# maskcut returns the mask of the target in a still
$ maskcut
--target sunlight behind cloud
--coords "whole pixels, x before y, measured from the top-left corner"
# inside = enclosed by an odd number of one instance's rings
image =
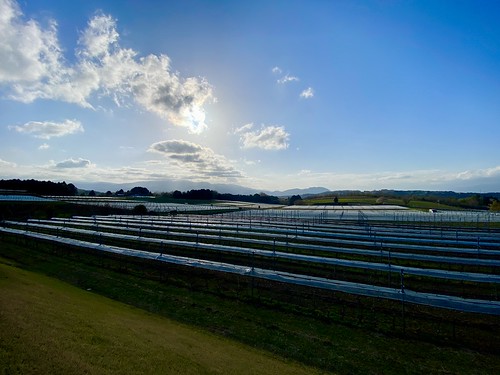
[[[57,24],[53,22],[45,29],[33,20],[24,21],[20,10],[16,3],[8,0],[0,0],[2,15],[0,19],[0,84],[7,85],[12,99],[27,103],[40,99],[47,99],[74,103],[86,108],[94,108],[93,102],[104,96],[110,96],[119,107],[130,98],[147,110],[167,120],[174,125],[187,128],[191,133],[199,133],[206,129],[204,104],[215,100],[211,86],[204,78],[194,77],[183,78],[176,72],[171,72],[170,59],[165,55],[149,55],[145,57],[137,58],[137,52],[131,49],[122,48],[119,44],[119,34],[116,29],[116,20],[109,16],[99,12],[89,20],[87,27],[80,36],[76,53],[76,63],[71,66],[64,60],[57,40]]]
[[[0,0],[0,178],[12,178],[126,182],[132,180],[185,179],[199,182],[228,183],[270,189],[321,186],[331,189],[437,189],[486,192],[499,190],[500,176],[498,158],[500,78],[497,50],[500,42],[500,2],[486,2],[479,8],[473,0],[466,0],[446,9],[448,17],[443,17],[444,8],[431,2],[405,2],[396,6],[383,1],[361,8],[350,2],[320,1],[313,7],[307,2],[296,2],[292,8],[275,2],[234,2],[229,8],[225,2],[200,3],[196,12],[181,1],[146,0],[125,6],[124,2]]]

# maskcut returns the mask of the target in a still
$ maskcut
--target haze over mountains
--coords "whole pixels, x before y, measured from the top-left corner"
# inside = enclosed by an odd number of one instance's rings
[[[163,180],[161,181],[139,181],[127,183],[91,182],[77,182],[78,189],[91,190],[102,192],[110,191],[114,192],[121,189],[128,190],[134,187],[139,186],[145,187],[152,192],[171,192],[176,190],[185,191],[196,189],[208,189],[223,193],[248,195],[262,192],[274,196],[282,196],[318,194],[330,191],[323,187],[312,187],[301,189],[298,188],[281,191],[274,191],[258,190],[234,184],[213,184],[205,182],[195,182],[187,180]]]
[[[355,190],[335,189],[330,189],[323,187],[293,188],[281,191],[259,190],[235,184],[214,184],[206,182],[195,182],[187,180],[159,180],[157,181],[139,181],[123,183],[99,182],[78,182],[74,184],[80,189],[87,190],[94,190],[100,192],[115,192],[121,189],[126,191],[138,186],[144,187],[154,193],[172,192],[178,190],[182,192],[191,190],[202,189],[209,189],[222,193],[248,195],[263,193],[274,196],[282,197],[287,196],[298,195],[305,196],[333,192],[341,194],[343,192],[364,191],[364,189]],[[470,195],[472,193],[478,193],[490,195],[496,197],[500,196],[500,188],[497,186],[493,186],[489,191],[475,189],[472,187],[469,189],[465,188],[458,191],[452,191],[448,189],[437,190],[431,189],[411,189],[407,190],[395,189],[380,189],[376,191],[383,191],[392,192],[396,194],[403,192],[405,194],[430,191],[436,194],[433,195],[452,196],[458,197]]]

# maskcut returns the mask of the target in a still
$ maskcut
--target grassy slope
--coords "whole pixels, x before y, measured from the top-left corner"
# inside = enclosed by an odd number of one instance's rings
[[[85,289],[91,287],[95,292],[193,326],[208,330],[227,337],[231,337],[253,346],[277,353],[284,357],[291,358],[338,373],[347,374],[417,374],[428,373],[479,374],[497,374],[500,367],[500,356],[446,345],[437,345],[382,334],[353,327],[349,324],[328,323],[311,317],[234,300],[180,286],[174,281],[180,275],[176,274],[167,282],[158,282],[81,262],[72,257],[61,257],[38,251],[44,247],[40,243],[35,247],[12,243],[6,238],[0,238],[0,254],[21,267],[53,276]],[[346,315],[354,319],[358,314],[358,310],[348,309]],[[21,343],[16,350],[31,349]],[[253,367],[249,366],[241,373],[251,373]],[[0,362],[3,345],[0,340]],[[0,315],[3,309],[0,297]],[[3,328],[0,324],[0,338]],[[0,296],[3,295],[0,284]],[[448,329],[444,326],[437,329]]]
[[[224,373],[229,374],[245,373],[266,374],[276,373],[287,374],[316,373],[313,369],[289,362],[229,340],[215,336],[82,290],[48,277],[22,270],[0,263],[0,369],[3,374],[19,373],[26,374],[56,374],[79,373],[102,374],[152,374],[157,373],[180,374]]]

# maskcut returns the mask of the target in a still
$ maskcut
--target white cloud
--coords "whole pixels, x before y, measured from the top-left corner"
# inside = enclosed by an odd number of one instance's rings
[[[478,178],[486,178],[491,177],[500,176],[500,166],[499,166],[491,168],[474,170],[469,170],[461,172],[456,175],[456,178],[460,180],[468,180]]]
[[[243,159],[243,163],[246,165],[252,166],[255,165],[259,164],[262,161],[258,160],[251,160]]]
[[[290,134],[286,132],[284,126],[269,126],[253,131],[249,130],[253,127],[247,127],[245,131],[241,132],[240,139],[243,148],[247,149],[252,148],[258,148],[266,150],[280,150],[288,148],[289,144],[288,143],[290,136]],[[249,125],[245,125],[242,129]]]
[[[277,66],[276,66],[272,68],[272,73],[277,74],[281,74],[282,72],[282,70]]]
[[[87,27],[80,36],[76,53],[76,63],[70,66],[64,59],[57,37],[57,24],[53,21],[44,29],[34,20],[24,20],[18,5],[10,0],[0,0],[0,83],[6,86],[11,99],[29,103],[38,99],[58,100],[76,104],[88,108],[93,108],[92,101],[104,96],[110,96],[118,106],[132,99],[145,109],[154,113],[167,120],[173,125],[186,127],[191,133],[199,133],[206,129],[204,105],[211,101],[215,101],[211,85],[203,78],[193,77],[184,78],[171,70],[169,57],[165,55],[150,55],[138,58],[138,53],[131,49],[122,48],[119,44],[119,34],[116,28],[116,20],[110,16],[99,13],[89,20]]]
[[[313,97],[314,95],[314,90],[310,87],[308,87],[308,88],[302,91],[300,95],[301,98],[308,99]]]
[[[185,172],[189,172],[190,176],[197,179],[204,177],[209,178],[238,178],[242,177],[241,172],[235,169],[229,161],[225,157],[216,154],[209,148],[190,142],[182,140],[169,140],[155,143],[150,146],[149,151],[159,153],[166,157],[170,160],[169,167],[174,166],[180,169],[179,173]]]
[[[235,128],[234,134],[238,134],[245,133],[251,130],[253,127],[254,126],[253,123],[249,123],[249,124],[244,125],[236,129]]]
[[[290,82],[299,81],[299,78],[295,76],[291,76],[287,74],[276,81],[278,82],[276,83],[283,84],[288,83]]]
[[[7,127],[20,133],[28,134],[32,135],[37,138],[44,139],[49,139],[55,137],[61,137],[66,135],[73,134],[79,132],[83,132],[84,130],[80,122],[76,120],[68,120],[68,119],[60,123],[48,121],[42,122],[35,121],[31,121],[22,125],[15,125]]]
[[[46,150],[50,148],[50,145],[46,143],[43,144],[38,147],[39,150]]]
[[[60,68],[59,62],[61,59],[61,54],[56,35],[56,23],[51,21],[44,31],[39,24],[33,20],[22,22],[21,18],[22,14],[18,4],[11,0],[0,0],[0,82],[21,82],[26,83],[40,80],[56,71]]]
[[[79,52],[86,57],[101,59],[110,55],[109,47],[117,43],[119,39],[119,35],[115,28],[116,22],[110,15],[99,14],[89,21],[87,29],[83,31],[78,43],[84,47]]]
[[[92,164],[89,160],[80,158],[76,159],[71,158],[57,163],[53,166],[58,169],[87,168],[92,166]]]
[[[2,169],[7,168],[16,168],[16,163],[10,162],[0,159],[0,166]]]

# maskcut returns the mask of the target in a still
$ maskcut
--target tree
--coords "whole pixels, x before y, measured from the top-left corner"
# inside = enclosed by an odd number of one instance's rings
[[[300,195],[292,195],[289,200],[289,205],[294,205],[300,203],[301,200],[302,202],[302,199]]]
[[[499,201],[495,199],[494,201],[493,199],[493,201],[489,207],[490,211],[500,211],[500,201]]]
[[[144,196],[148,196],[152,194],[150,192],[147,188],[143,187],[133,187],[127,194],[127,195]]]
[[[172,195],[172,198],[175,199],[182,199],[183,197],[183,195],[181,191],[177,190],[175,190]]]
[[[148,211],[145,205],[141,204],[140,205],[136,205],[133,209],[133,214],[136,215],[145,215],[149,212]]]

